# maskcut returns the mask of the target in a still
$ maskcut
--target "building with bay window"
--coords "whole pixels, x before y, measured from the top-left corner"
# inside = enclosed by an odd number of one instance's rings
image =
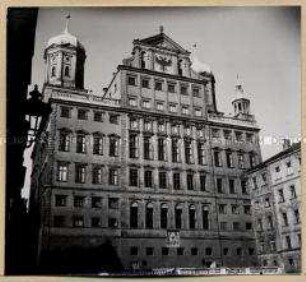
[[[95,95],[84,88],[84,67],[86,56],[85,48],[76,37],[66,31],[50,39],[45,49],[46,79],[43,89],[44,100],[50,102],[53,109],[48,122],[33,150],[33,167],[30,206],[31,213],[36,215],[38,242],[37,253],[38,261],[43,264],[59,251],[63,254],[71,248],[97,248],[105,244],[112,247],[123,268],[208,267],[212,265],[231,267],[248,267],[259,265],[253,229],[251,199],[247,182],[243,175],[247,169],[261,162],[261,154],[258,139],[259,128],[250,110],[250,102],[240,83],[235,86],[236,97],[233,103],[233,115],[228,116],[217,109],[214,75],[203,66],[193,70],[191,53],[167,36],[163,31],[151,37],[134,40],[131,56],[123,59],[103,95]],[[54,263],[65,263],[58,257],[54,256]],[[176,244],[170,243],[174,237]]]

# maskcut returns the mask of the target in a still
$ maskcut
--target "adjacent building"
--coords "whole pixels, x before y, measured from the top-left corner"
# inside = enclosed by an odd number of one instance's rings
[[[262,266],[267,267],[272,267],[279,266],[284,267],[286,271],[296,271],[300,269],[301,265],[301,259],[300,255],[301,247],[301,228],[300,215],[301,193],[300,175],[301,169],[301,152],[300,143],[290,144],[288,140],[285,140],[283,150],[279,153],[266,160],[257,166],[249,170],[246,175],[248,178],[253,209],[254,229],[255,233],[259,259]]]
[[[233,115],[227,116],[217,110],[214,75],[202,65],[193,70],[191,53],[167,36],[161,27],[160,32],[152,37],[134,40],[131,56],[123,60],[103,94],[94,94],[84,88],[84,75],[86,56],[85,48],[75,36],[71,35],[67,27],[63,33],[50,39],[45,50],[46,78],[43,90],[44,99],[50,103],[53,109],[48,122],[33,151],[33,165],[30,207],[37,230],[39,244],[37,248],[38,262],[42,264],[47,260],[54,265],[68,263],[61,261],[66,252],[76,254],[76,249],[97,249],[105,247],[116,257],[116,263],[124,268],[205,267],[211,266],[246,267],[258,265],[252,215],[251,198],[246,178],[242,177],[246,170],[261,163],[261,154],[258,139],[259,128],[250,110],[250,102],[240,83],[235,86],[236,98],[233,102]],[[100,256],[107,257],[109,253],[101,252]],[[106,261],[99,269],[107,266]]]

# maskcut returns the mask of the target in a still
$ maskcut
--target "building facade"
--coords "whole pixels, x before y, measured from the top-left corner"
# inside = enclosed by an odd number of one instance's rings
[[[284,267],[286,271],[298,271],[301,266],[300,249],[301,251],[301,228],[300,215],[301,193],[300,175],[301,165],[301,152],[300,143],[296,143],[291,146],[286,139],[283,151],[273,156],[257,166],[251,169],[245,174],[248,178],[252,200],[254,228],[255,233],[259,259],[262,266],[279,266]]]
[[[247,179],[241,177],[245,171],[261,162],[261,154],[258,139],[259,129],[253,116],[250,112],[250,103],[241,85],[236,84],[236,98],[233,102],[233,116],[227,116],[217,110],[214,75],[204,68],[192,69],[191,54],[166,35],[162,28],[159,34],[143,39],[134,40],[131,56],[124,59],[102,95],[95,95],[84,88],[84,66],[86,58],[85,47],[66,29],[62,34],[50,39],[45,50],[46,72],[46,81],[43,88],[44,99],[50,103],[53,109],[46,126],[33,151],[33,165],[30,207],[36,216],[38,240],[37,255],[40,263],[52,253],[79,248],[93,249],[107,245],[111,248],[122,268],[208,267],[212,266],[245,267],[259,265],[253,230],[251,201]],[[61,256],[55,256],[53,260],[59,262]]]

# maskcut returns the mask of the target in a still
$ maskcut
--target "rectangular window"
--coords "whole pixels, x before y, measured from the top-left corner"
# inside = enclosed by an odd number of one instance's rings
[[[163,122],[158,122],[158,132],[164,132],[166,128],[165,123]]]
[[[287,247],[288,249],[292,249],[292,245],[290,236],[286,236],[286,241]]]
[[[138,156],[138,136],[133,134],[130,134],[129,139],[129,157],[132,158],[137,158]]]
[[[217,180],[217,189],[218,193],[224,193],[223,188],[223,183],[222,178],[217,178],[216,182]]]
[[[172,162],[179,162],[180,160],[180,155],[179,140],[173,138],[171,142],[172,148],[171,147],[172,151]]]
[[[226,140],[231,141],[232,139],[232,131],[228,130],[224,130],[223,133],[225,141]]]
[[[108,227],[113,228],[117,228],[118,226],[118,222],[117,218],[109,217],[108,220]]]
[[[144,108],[148,109],[151,108],[150,100],[144,100],[142,104]]]
[[[146,136],[145,136],[143,140],[143,145],[144,149],[143,151],[144,155],[144,159],[149,160],[154,158],[153,151],[153,145],[150,137]]]
[[[229,179],[229,190],[230,194],[235,194],[236,193],[235,186],[235,180],[233,179]]]
[[[282,203],[285,201],[283,189],[280,189],[278,190],[279,202]]]
[[[65,217],[63,216],[54,216],[53,221],[54,228],[55,227],[64,227],[65,225]]]
[[[95,135],[93,138],[93,154],[96,155],[103,155],[103,137],[98,135]]]
[[[108,201],[108,208],[111,209],[119,209],[119,198],[109,198]]]
[[[114,168],[110,168],[109,171],[109,184],[112,185],[118,185],[118,170]]]
[[[85,205],[85,197],[83,196],[74,196],[74,207],[79,208],[83,208]]]
[[[128,76],[128,85],[132,86],[136,86],[136,77],[132,76]]]
[[[241,256],[242,254],[242,248],[237,248],[237,251],[236,249],[237,256]]]
[[[77,137],[77,145],[76,152],[79,153],[86,153],[86,136],[83,134],[78,134]]]
[[[238,142],[242,142],[243,140],[243,133],[241,132],[235,132],[236,141]]]
[[[240,169],[244,169],[245,168],[244,159],[244,154],[240,153],[238,153],[237,157],[238,155],[238,166]]]
[[[194,184],[193,177],[194,179],[193,174],[194,173],[187,173],[187,190],[194,190]]]
[[[102,206],[102,198],[100,197],[92,197],[91,202],[91,207],[94,208],[101,208]]]
[[[138,184],[138,169],[133,169],[135,168],[131,169],[130,168],[129,175],[129,185],[132,186],[136,186],[137,188]]]
[[[55,206],[60,207],[65,207],[67,203],[67,195],[55,195]]]
[[[198,255],[198,249],[196,248],[191,248],[191,255],[195,256]]]
[[[61,107],[60,117],[61,116],[63,118],[70,118],[70,108],[68,107]]]
[[[239,214],[239,212],[238,205],[234,204],[233,206],[232,204],[232,214]]]
[[[262,181],[262,185],[266,185],[267,183],[267,178],[266,173],[262,173],[261,175]]]
[[[293,169],[291,161],[290,161],[286,163],[287,169],[287,174],[289,175],[293,173]]]
[[[200,190],[202,191],[206,191],[206,175],[204,174],[200,174]]]
[[[247,133],[246,135],[246,139],[247,143],[253,143],[254,139],[254,135],[250,133]]]
[[[268,222],[268,225],[269,229],[273,229],[274,228],[274,224],[273,221],[272,216],[269,215],[267,218]]]
[[[165,171],[160,171],[159,174],[159,188],[162,189],[166,189],[167,187],[167,175]]]
[[[142,88],[146,88],[149,89],[150,88],[149,85],[149,79],[145,78],[143,78],[142,81]]]
[[[92,183],[95,184],[101,184],[102,182],[102,167],[100,166],[93,166],[92,177]]]
[[[155,90],[158,91],[162,91],[162,82],[158,81],[155,81]]]
[[[231,151],[226,151],[226,156],[227,166],[228,168],[232,168],[234,167],[233,164],[233,155]]]
[[[252,230],[252,223],[250,222],[246,222],[246,230]]]
[[[195,108],[194,112],[196,117],[198,117],[202,116],[202,110],[199,108]]]
[[[236,231],[240,230],[240,223],[238,222],[233,222],[233,230]]]
[[[164,109],[164,104],[161,102],[157,102],[156,105],[158,111],[163,111]]]
[[[185,143],[185,161],[187,164],[191,164],[192,162],[192,145],[190,140],[185,140],[184,145]]]
[[[190,113],[189,107],[187,106],[182,106],[182,114],[185,115],[189,115]]]
[[[82,164],[76,164],[75,177],[75,182],[78,183],[85,183],[86,179],[86,165]]]
[[[265,207],[270,207],[271,206],[270,201],[270,199],[269,198],[265,198]]]
[[[58,163],[57,170],[57,180],[62,182],[66,182],[68,179],[68,164],[62,163]]]
[[[218,150],[214,150],[214,162],[216,167],[221,167],[222,165],[221,156],[221,152]]]
[[[291,199],[293,199],[297,197],[296,192],[295,186],[293,185],[290,186]]]
[[[175,93],[175,84],[169,83],[168,84],[168,92],[173,93]]]
[[[138,254],[138,247],[131,247],[130,250],[130,255],[137,256]]]
[[[205,156],[205,148],[203,143],[199,142],[198,143],[198,161],[200,165],[205,165],[206,161]]]
[[[169,248],[165,247],[162,247],[162,256],[168,256],[169,254]]]
[[[178,172],[174,172],[173,175],[173,189],[176,190],[180,190],[181,188],[180,173]]]
[[[227,231],[227,222],[220,222],[220,229],[223,231]]]
[[[193,97],[200,97],[200,89],[196,87],[193,87],[192,90]]]
[[[94,112],[94,121],[99,122],[103,122],[104,114],[103,112]]]
[[[176,112],[177,110],[177,106],[174,104],[170,104],[169,107],[169,111],[172,112]]]
[[[245,205],[244,208],[244,214],[251,215],[251,206],[247,205]]]
[[[212,248],[209,247],[205,249],[205,255],[210,256],[212,255]]]
[[[87,110],[81,109],[79,109],[78,112],[78,119],[81,120],[87,120]]]
[[[68,132],[62,131],[60,133],[59,147],[59,151],[68,152],[70,148],[70,134]]]
[[[144,173],[144,183],[146,188],[152,188],[153,186],[153,172],[150,170],[146,170]]]
[[[158,160],[163,161],[167,160],[166,159],[166,140],[163,138],[159,138],[158,141]]]
[[[219,213],[222,214],[226,214],[227,212],[226,208],[226,204],[219,204]]]
[[[119,115],[115,114],[110,114],[109,117],[109,122],[112,124],[119,124]]]
[[[99,217],[92,217],[91,220],[91,227],[92,227],[96,228],[101,226],[101,221]]]
[[[154,254],[154,248],[152,247],[147,247],[146,250],[146,255],[149,256],[153,256]]]
[[[294,211],[295,221],[296,223],[300,223],[300,220],[299,209],[295,209]]]
[[[118,147],[119,139],[116,137],[110,137],[109,140],[109,156],[113,157],[117,157],[118,155],[118,150],[119,152]]]
[[[256,158],[254,153],[250,153],[249,155],[250,167],[254,167],[256,164]]]
[[[245,180],[241,180],[241,190],[242,194],[245,194],[243,195],[247,194],[247,181]]]
[[[257,179],[256,176],[254,177],[252,177],[253,187],[253,189],[258,189]]]
[[[129,106],[136,107],[137,105],[137,99],[133,97],[131,97],[128,99],[129,105]]]
[[[177,249],[177,255],[179,256],[183,256],[184,254],[184,248],[180,247],[178,248]]]
[[[152,122],[149,120],[145,120],[144,122],[144,126],[143,130],[146,131],[152,131],[153,127],[152,126]]]
[[[73,219],[73,226],[76,227],[83,227],[85,226],[84,221],[84,217],[82,216],[74,216]]]
[[[180,93],[183,95],[188,95],[188,86],[185,85],[181,85],[180,89]]]
[[[282,213],[283,223],[284,226],[288,226],[288,219],[287,214],[288,213],[284,212]]]

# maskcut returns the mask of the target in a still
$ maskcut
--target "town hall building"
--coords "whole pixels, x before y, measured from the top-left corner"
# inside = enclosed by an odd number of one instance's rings
[[[214,266],[235,267],[250,267],[259,265],[253,228],[251,198],[244,172],[262,162],[259,141],[259,128],[251,111],[250,101],[240,82],[233,89],[236,98],[232,101],[233,115],[226,115],[218,110],[214,74],[203,64],[195,67],[190,53],[168,36],[161,27],[159,33],[147,38],[134,40],[130,57],[124,58],[103,94],[95,94],[84,88],[84,76],[86,57],[86,49],[75,36],[71,35],[67,27],[63,33],[50,39],[45,50],[46,76],[43,91],[44,100],[50,103],[52,111],[32,152],[33,165],[30,202],[30,212],[37,223],[37,260],[40,265],[45,261],[64,265],[61,259],[68,250],[98,249],[106,244],[116,258],[116,263],[125,269],[136,268],[142,269],[191,267],[202,268]],[[109,256],[101,251],[101,256]]]

